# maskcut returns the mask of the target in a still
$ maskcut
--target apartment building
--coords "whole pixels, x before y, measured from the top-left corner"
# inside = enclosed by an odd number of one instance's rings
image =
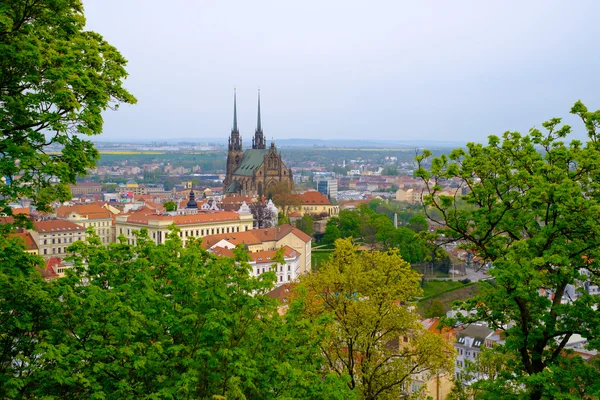
[[[294,281],[298,278],[301,268],[301,254],[297,251],[286,245],[282,247],[283,263],[275,261],[276,253],[280,250],[273,250],[265,251],[261,250],[249,254],[250,256],[251,276],[259,276],[267,272],[274,271],[276,275],[276,280],[275,285],[278,286]],[[232,249],[225,247],[213,247],[210,251],[219,256],[229,257],[233,257]]]
[[[259,229],[243,232],[228,233],[216,235],[204,236],[202,244],[205,249],[213,249],[217,247],[231,249],[235,248],[238,244],[242,244],[251,254],[263,251],[274,251],[286,246],[291,248],[300,254],[300,264],[298,274],[306,273],[311,271],[311,248],[312,238],[303,232],[289,224],[285,224],[276,227]]]
[[[115,225],[117,237],[123,234],[133,245],[136,240],[135,232],[143,228],[147,228],[150,238],[158,244],[165,242],[168,235],[170,226],[174,225],[180,229],[180,236],[184,243],[189,237],[199,238],[216,234],[228,234],[248,231],[252,229],[253,223],[252,213],[240,213],[232,211],[198,211],[194,214],[175,215],[171,214],[158,215],[146,209],[130,214],[116,215]]]
[[[75,205],[61,206],[55,211],[58,218],[67,220],[75,223],[85,228],[92,227],[101,240],[105,245],[114,241],[114,232],[113,215],[108,209],[96,204],[77,204]]]
[[[34,226],[34,230],[29,231],[38,248],[39,255],[47,259],[53,257],[64,258],[67,254],[67,248],[73,243],[79,240],[85,240],[86,234],[86,228],[67,220],[54,219],[56,220],[38,221],[33,222]]]

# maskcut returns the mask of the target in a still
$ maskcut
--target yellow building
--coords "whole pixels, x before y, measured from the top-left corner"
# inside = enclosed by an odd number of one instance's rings
[[[64,206],[60,206],[56,211],[57,218],[68,220],[84,227],[85,228],[92,227],[101,240],[105,245],[114,241],[114,232],[113,215],[108,209],[96,204],[78,204],[80,205]]]
[[[79,240],[85,240],[86,235],[84,227],[70,221],[58,220],[34,221],[34,230],[29,231],[39,250],[39,255],[45,258],[55,257],[62,258],[67,255],[67,248],[73,243]]]
[[[239,213],[232,211],[199,211],[195,213],[176,215],[158,215],[147,210],[143,210],[135,213],[117,215],[115,223],[117,237],[123,235],[134,245],[136,238],[134,232],[144,228],[148,229],[149,237],[158,244],[165,242],[169,231],[169,227],[173,224],[180,229],[180,236],[185,244],[187,237],[203,237],[208,235],[243,232],[251,230],[253,225],[253,218],[251,213]]]
[[[339,213],[339,205],[332,205],[328,198],[320,192],[314,191],[308,191],[301,194],[295,194],[275,196],[274,200],[276,205],[288,216],[293,213],[297,213],[301,216],[308,214],[309,215],[318,215],[337,216]]]

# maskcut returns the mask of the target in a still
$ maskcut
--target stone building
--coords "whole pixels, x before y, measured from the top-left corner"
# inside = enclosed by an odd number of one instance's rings
[[[260,91],[258,99],[257,127],[252,142],[252,149],[243,150],[241,137],[237,124],[237,117],[236,94],[234,90],[234,111],[233,126],[228,144],[228,151],[226,167],[226,175],[223,185],[225,193],[231,195],[254,196],[262,196],[267,194],[270,188],[282,183],[288,186],[290,190],[294,187],[291,170],[287,168],[273,141],[268,149],[261,124],[260,101]]]

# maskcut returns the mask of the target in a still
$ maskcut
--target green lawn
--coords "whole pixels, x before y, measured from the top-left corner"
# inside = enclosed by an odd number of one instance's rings
[[[313,271],[315,271],[328,259],[332,252],[333,251],[312,251],[312,265]]]
[[[424,288],[423,287],[424,293],[423,297],[427,297],[435,294],[454,289],[459,288],[465,285],[457,281],[445,280],[430,280],[426,282]]]

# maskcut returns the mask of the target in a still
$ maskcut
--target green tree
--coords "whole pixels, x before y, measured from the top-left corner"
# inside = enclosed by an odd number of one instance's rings
[[[492,386],[506,389],[505,396],[512,394],[533,399],[552,398],[568,398],[573,395],[592,398],[600,395],[597,386],[585,387],[574,375],[599,382],[600,371],[592,364],[571,359],[564,346],[576,334],[588,339],[590,349],[600,348],[600,297],[590,295],[582,290],[574,294],[569,288],[581,286],[581,281],[599,285],[600,261],[600,187],[597,182],[600,175],[600,111],[590,112],[580,101],[570,111],[581,118],[588,135],[588,142],[564,142],[571,129],[556,118],[542,124],[545,132],[534,128],[526,135],[507,131],[502,137],[490,136],[487,145],[471,143],[464,149],[454,150],[450,155],[433,158],[430,170],[420,167],[417,174],[425,180],[429,194],[425,201],[426,205],[438,211],[447,229],[441,230],[446,238],[463,241],[466,247],[484,260],[494,262],[489,272],[494,277],[495,285],[483,291],[474,299],[462,303],[462,308],[476,312],[470,319],[485,321],[494,328],[506,327],[506,351],[519,359],[511,373],[499,377]],[[470,192],[462,198],[473,207],[458,209],[454,197],[436,195],[442,189],[439,180],[458,178]],[[430,153],[426,151],[416,159],[420,165]],[[518,394],[519,388],[524,388],[526,393]]]
[[[164,203],[164,207],[167,212],[177,211],[177,204],[173,201],[168,201]]]
[[[117,108],[120,103],[135,103],[136,99],[121,86],[127,74],[125,70],[126,61],[117,50],[96,33],[84,30],[85,22],[82,3],[78,0],[43,0],[39,1],[7,0],[0,4],[0,212],[12,215],[8,203],[22,197],[31,198],[39,210],[46,210],[49,203],[57,199],[66,200],[70,198],[69,184],[75,183],[76,177],[85,174],[87,169],[94,166],[100,155],[91,143],[83,137],[101,133],[103,122],[101,113],[108,108]],[[61,147],[60,154],[52,154],[47,149],[52,145]]]
[[[408,227],[414,231],[417,232],[425,231],[428,229],[429,225],[425,216],[421,214],[416,214],[411,216],[408,220]]]
[[[304,215],[303,217],[296,221],[296,227],[308,235],[312,236],[313,232],[313,225],[314,221],[312,217],[308,215]]]
[[[400,256],[397,251],[384,252],[374,251],[359,252],[350,239],[338,239],[332,257],[315,273],[302,276],[300,288],[306,288],[308,305],[304,314],[313,319],[329,316],[329,323],[325,328],[328,333],[321,345],[323,357],[327,360],[328,370],[348,379],[348,387],[359,394],[361,399],[401,398],[403,386],[410,384],[412,374],[423,373],[435,373],[452,368],[451,345],[445,342],[441,336],[433,334],[423,328],[418,316],[411,306],[414,298],[420,294],[419,277]],[[402,338],[411,338],[407,344]]]
[[[0,275],[0,339],[3,345],[0,355],[0,398],[11,398],[133,399],[142,398],[230,398],[263,399],[286,398],[292,399],[351,398],[344,381],[324,371],[319,345],[324,338],[323,319],[312,321],[303,316],[305,299],[301,296],[291,303],[285,316],[279,316],[276,301],[264,294],[273,288],[275,273],[270,271],[253,278],[247,252],[242,247],[234,250],[235,258],[218,258],[205,251],[198,240],[189,239],[184,248],[175,228],[164,244],[156,245],[144,230],[137,236],[135,245],[128,244],[124,237],[106,247],[91,230],[88,243],[79,242],[72,245],[74,269],[67,272],[67,277],[48,282],[39,279],[28,256],[12,242],[0,241],[4,248],[0,258],[5,257]]]
[[[324,235],[322,239],[322,242],[326,244],[333,244],[336,240],[340,238],[340,233],[336,223],[335,224],[335,219],[337,219],[337,217],[332,217],[327,223]]]
[[[444,306],[444,305],[440,300],[436,299],[434,299],[429,306],[429,307],[426,308],[425,313],[425,318],[444,317],[446,314]]]

